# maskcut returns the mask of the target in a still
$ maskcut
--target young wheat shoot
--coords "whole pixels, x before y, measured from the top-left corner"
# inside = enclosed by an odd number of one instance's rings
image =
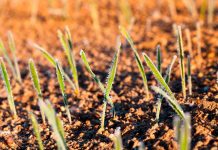
[[[40,134],[39,126],[36,118],[34,114],[32,113],[28,114],[30,115],[30,117],[32,124],[34,132],[35,135],[39,146],[39,150],[44,150],[44,148],[42,140]]]
[[[2,40],[0,38],[0,49],[1,53],[5,56],[4,57],[6,60],[11,70],[14,77],[18,80],[17,77],[16,73],[16,69],[14,67],[13,62],[12,62],[6,49]]]
[[[187,28],[186,27],[185,31],[187,42],[189,54],[191,58],[193,57],[192,48],[191,34],[189,29]]]
[[[20,84],[21,82],[22,84],[22,81],[19,67],[18,62],[16,55],[16,48],[14,38],[12,32],[9,31],[8,34],[8,44],[12,54],[14,62],[14,67],[16,71],[17,78]]]
[[[41,89],[38,75],[37,70],[35,66],[34,61],[31,59],[29,59],[29,68],[31,77],[33,84],[34,87],[37,93],[38,97],[38,99],[42,99],[41,100],[43,99]],[[42,110],[40,110],[43,122],[45,125],[45,116]]]
[[[181,26],[177,26],[177,45],[178,53],[180,60],[179,58],[180,68],[181,74],[182,90],[184,99],[186,99],[186,87],[185,72],[184,59],[184,55],[183,42],[182,37]]]
[[[181,118],[184,118],[184,113],[173,94],[166,82],[162,76],[153,63],[149,57],[144,53],[143,54],[144,58],[147,65],[150,69],[161,87],[161,88],[155,87],[152,88],[155,92],[160,94],[167,99],[170,105]],[[167,92],[167,94],[161,89],[162,88]]]
[[[160,48],[160,45],[158,45],[156,49],[157,53],[156,51],[157,61],[157,68],[160,73],[162,73],[161,65],[162,61],[162,56]]]
[[[68,149],[66,143],[64,136],[65,136],[63,125],[61,119],[56,115],[55,111],[52,106],[51,104],[47,99],[45,102],[41,100],[39,100],[39,104],[40,108],[45,114],[45,115],[47,118],[48,122],[51,126],[55,135],[55,139],[58,146],[58,149],[65,150],[67,150]]]
[[[114,144],[114,150],[123,150],[123,147],[121,134],[120,127],[118,127],[115,129],[115,133],[110,135],[110,137],[112,140]]]
[[[80,54],[83,62],[87,70],[91,75],[95,82],[97,83],[104,94],[103,113],[102,111],[101,120],[101,129],[100,127],[99,132],[103,131],[104,129],[105,116],[106,110],[107,102],[111,105],[113,113],[114,116],[115,112],[115,111],[113,102],[109,95],[112,88],[112,85],[115,77],[117,65],[118,64],[118,60],[119,56],[121,43],[119,41],[118,43],[117,52],[115,54],[112,63],[109,73],[107,83],[107,85],[105,89],[104,86],[101,82],[99,78],[95,75],[91,69],[86,57],[86,56],[83,50],[80,51]]]
[[[119,23],[123,26],[128,27],[131,23],[132,17],[133,17],[131,8],[128,1],[126,0],[120,0],[119,2],[118,0],[119,6],[119,7],[121,14],[119,16]]]
[[[138,53],[137,50],[134,45],[133,41],[130,36],[126,29],[124,27],[120,26],[119,28],[122,35],[126,38],[130,45],[134,53],[135,59],[137,63],[137,65],[139,69],[140,73],[142,77],[144,86],[146,91],[147,99],[149,99],[149,95],[148,86],[147,79],[143,65]]]
[[[17,114],[14,102],[14,101],[11,85],[9,79],[9,77],[4,63],[3,58],[0,58],[0,63],[1,75],[4,82],[5,88],[7,92],[8,101],[10,109],[15,119],[16,117],[17,119]]]
[[[190,149],[191,137],[191,122],[190,115],[191,114],[187,113],[185,114],[185,118],[182,120],[176,116],[175,116],[173,121],[175,133],[176,140],[178,141],[179,149],[180,150],[188,150]]]
[[[166,75],[165,75],[164,79],[167,84],[169,84],[171,75],[171,71],[174,64],[176,60],[177,56],[175,54],[173,58],[173,59],[168,67],[166,71]],[[158,123],[159,119],[160,113],[162,101],[163,99],[162,95],[161,97],[158,98],[157,105],[156,120]]]
[[[60,66],[58,61],[56,59],[56,72],[59,85],[63,98],[64,103],[66,111],[70,124],[72,123],[71,116],[68,104],[67,95],[65,93],[65,88],[64,79],[63,72]]]
[[[188,56],[187,63],[188,67],[186,68],[188,68],[187,73],[188,71],[188,83],[189,91],[189,95],[192,95],[192,84],[191,71],[191,60],[190,56]]]
[[[76,89],[75,93],[79,93],[79,88],[78,77],[77,70],[76,66],[75,59],[74,55],[72,51],[73,51],[73,44],[70,32],[68,27],[65,28],[65,33],[63,34],[59,29],[58,34],[59,38],[66,55],[68,60],[73,77],[76,88]]]
[[[52,54],[50,54],[43,48],[36,44],[33,44],[33,48],[34,47],[41,52],[46,59],[51,63],[53,67],[56,67],[55,57],[54,59],[51,55]],[[63,73],[66,79],[73,89],[75,91],[76,90],[76,86],[75,85],[71,80],[69,76],[64,72]],[[62,68],[61,65],[60,67]]]

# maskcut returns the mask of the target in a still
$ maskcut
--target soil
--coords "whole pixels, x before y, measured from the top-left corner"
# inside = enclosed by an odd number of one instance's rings
[[[69,2],[69,18],[63,19],[62,17],[49,14],[48,9],[48,5],[45,0],[40,2],[40,10],[36,21],[32,22],[30,18],[30,6],[29,1],[20,0],[14,5],[10,2],[0,2],[0,33],[2,40],[6,43],[7,39],[6,34],[9,29],[13,32],[17,48],[17,53],[23,81],[21,85],[15,81],[9,69],[8,70],[11,80],[15,103],[19,118],[14,120],[11,115],[7,100],[7,94],[0,79],[0,149],[37,149],[38,145],[28,115],[30,111],[37,115],[41,128],[41,134],[44,146],[48,149],[57,149],[52,131],[49,125],[43,125],[37,103],[37,96],[31,81],[28,69],[28,59],[32,57],[37,66],[44,99],[49,99],[64,123],[67,144],[70,149],[113,149],[113,143],[109,137],[117,127],[121,127],[123,144],[125,149],[133,149],[139,147],[139,142],[143,142],[147,149],[177,149],[178,145],[174,137],[173,123],[173,118],[176,114],[171,108],[165,100],[163,103],[159,123],[155,123],[156,103],[157,100],[154,93],[150,90],[150,99],[146,99],[146,95],[133,53],[129,45],[124,43],[124,41],[113,88],[111,94],[116,110],[116,117],[112,118],[109,114],[110,108],[107,109],[106,124],[106,130],[101,134],[97,132],[100,127],[100,123],[99,119],[102,111],[103,94],[85,69],[81,61],[79,54],[80,49],[84,49],[93,70],[100,78],[102,82],[105,82],[112,58],[115,51],[116,38],[119,33],[118,24],[119,26],[118,9],[116,0],[104,1],[99,2],[100,26],[100,31],[96,32],[93,28],[92,21],[90,15],[88,2],[81,1],[79,8],[75,8],[75,4],[73,1]],[[194,56],[192,60],[192,73],[193,95],[184,100],[182,96],[178,58],[173,70],[170,86],[184,111],[191,113],[192,134],[191,149],[211,149],[216,150],[218,146],[218,85],[217,81],[218,61],[218,8],[216,3],[213,26],[209,27],[206,23],[202,27],[202,35],[201,44],[203,61],[202,64],[197,56],[196,21],[190,15],[182,2],[177,1],[176,5],[178,14],[175,18],[170,17],[168,7],[163,0],[157,6],[155,1],[131,0],[131,6],[135,18],[135,22],[132,27],[131,34],[139,53],[145,52],[155,61],[156,52],[155,48],[157,44],[161,45],[163,60],[163,73],[175,54],[177,54],[176,45],[176,38],[173,33],[173,23],[182,25],[182,29],[189,28],[191,32]],[[54,57],[59,59],[62,63],[66,72],[71,73],[64,53],[58,40],[57,33],[57,29],[63,29],[67,24],[72,34],[74,45],[74,49],[78,71],[81,94],[77,96],[74,95],[71,88],[67,83],[67,92],[73,123],[69,124],[64,108],[63,100],[58,85],[55,73],[55,70],[41,54],[29,44],[33,42],[40,44],[51,53]],[[143,61],[149,85],[156,85],[156,81],[152,74]],[[188,53],[186,38],[183,35],[186,57]],[[61,7],[59,3],[52,7]],[[196,4],[199,8],[200,1]],[[149,28],[149,21],[151,24]]]

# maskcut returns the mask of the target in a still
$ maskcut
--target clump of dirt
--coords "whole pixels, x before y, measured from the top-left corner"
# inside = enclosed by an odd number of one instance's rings
[[[0,21],[1,25],[0,32],[1,38],[6,42],[6,33],[9,29],[14,33],[17,50],[17,55],[23,81],[20,86],[11,75],[11,82],[14,95],[15,103],[19,118],[14,120],[11,116],[7,100],[7,95],[4,89],[2,79],[0,83],[0,149],[37,149],[38,145],[28,116],[28,112],[32,112],[37,115],[41,128],[41,134],[44,146],[48,149],[57,149],[52,131],[48,124],[43,125],[41,120],[39,108],[37,104],[37,96],[32,85],[27,64],[29,58],[33,58],[37,66],[44,99],[49,99],[53,104],[56,111],[63,121],[66,134],[66,141],[70,149],[112,149],[113,143],[109,137],[117,127],[121,127],[123,143],[125,149],[133,149],[139,147],[139,142],[143,142],[147,149],[178,149],[177,143],[174,137],[174,132],[172,122],[175,113],[168,104],[164,100],[161,111],[160,120],[159,124],[155,123],[156,103],[155,93],[150,91],[151,99],[146,99],[146,95],[133,53],[129,45],[123,42],[123,46],[116,76],[111,95],[115,105],[116,113],[116,117],[112,118],[107,108],[106,125],[106,130],[101,134],[97,133],[100,126],[100,117],[102,110],[103,94],[85,69],[80,59],[79,53],[80,49],[84,49],[93,70],[100,78],[103,82],[106,79],[109,66],[115,51],[115,43],[117,35],[119,35],[118,24],[119,26],[118,8],[116,0],[99,2],[100,26],[100,32],[96,33],[93,27],[88,4],[84,1],[80,2],[79,10],[69,9],[69,18],[64,19],[59,16],[53,16],[48,13],[48,4],[45,2],[40,2],[40,9],[37,19],[33,24],[30,19],[30,13],[24,8],[28,8],[29,3],[21,1],[15,5],[11,4],[6,7],[1,6],[2,10],[0,16]],[[191,32],[194,56],[192,60],[192,73],[193,95],[184,100],[182,96],[180,76],[178,61],[173,69],[170,86],[184,111],[191,113],[192,135],[191,147],[194,149],[216,149],[218,146],[217,109],[218,91],[217,76],[218,66],[217,62],[218,54],[218,33],[217,29],[218,25],[217,4],[215,11],[213,26],[212,28],[205,25],[202,26],[202,35],[201,44],[203,61],[200,65],[197,55],[197,44],[195,24],[196,20],[192,19],[183,4],[179,2],[176,5],[178,13],[176,18],[170,18],[168,8],[163,2],[159,4],[157,9],[155,1],[147,1],[142,3],[140,0],[135,1],[131,0],[131,6],[135,20],[131,32],[134,41],[139,53],[145,52],[155,61],[156,56],[155,46],[160,43],[163,57],[163,72],[165,71],[173,56],[177,54],[176,41],[173,31],[173,23],[181,24],[183,28],[189,28]],[[71,87],[67,83],[67,95],[72,116],[72,124],[69,124],[67,117],[63,108],[63,100],[58,85],[55,73],[55,69],[47,62],[37,50],[30,46],[29,42],[35,42],[43,46],[55,57],[59,59],[62,63],[66,72],[70,72],[69,66],[56,33],[57,29],[63,29],[67,24],[70,28],[73,38],[74,49],[78,70],[81,92],[80,96],[75,96],[72,91]],[[144,64],[149,86],[156,84],[156,81],[146,65]],[[187,42],[184,35],[185,54],[188,54]],[[75,6],[73,2],[69,2],[69,6]]]

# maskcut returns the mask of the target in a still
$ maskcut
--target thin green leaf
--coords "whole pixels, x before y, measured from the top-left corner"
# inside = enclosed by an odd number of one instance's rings
[[[61,42],[62,46],[65,51],[65,53],[67,57],[71,70],[74,80],[74,81],[76,85],[77,90],[79,90],[78,76],[76,66],[74,55],[72,52],[73,48],[73,46],[70,32],[68,27],[66,27],[65,30],[65,37],[60,30],[59,32],[58,30],[58,35]]]
[[[151,89],[155,91],[155,92],[160,94],[164,97],[165,97],[167,101],[177,114],[182,118],[184,118],[184,113],[182,109],[179,104],[175,98],[170,96],[160,88],[155,86],[152,86]]]
[[[58,116],[55,114],[55,110],[53,109],[51,104],[48,100],[45,102],[44,102],[41,100],[39,100],[39,105],[41,109],[45,114],[47,118],[49,123],[52,127],[53,131],[55,135],[55,139],[57,143],[58,147],[59,147],[63,150],[67,150],[68,149],[66,143],[64,136],[64,131],[62,123]]]
[[[29,67],[31,78],[33,82],[33,84],[37,92],[38,96],[38,97],[42,98],[42,94],[41,89],[39,82],[39,80],[37,70],[35,66],[34,61],[31,59],[29,59]]]
[[[43,56],[51,63],[53,67],[56,67],[56,63],[54,58],[43,48],[36,44],[33,44],[33,46],[41,52],[42,52]],[[70,84],[75,91],[76,88],[74,84],[71,80],[69,76],[64,72],[63,73],[64,75],[69,84]],[[60,67],[62,68],[61,65]]]
[[[189,55],[187,60],[188,68],[188,81],[189,91],[189,95],[192,95],[192,83],[191,70],[191,59]]]
[[[177,38],[178,52],[180,59],[179,63],[180,62],[181,77],[182,83],[182,88],[184,99],[186,98],[186,88],[185,77],[185,73],[184,58],[184,54],[183,43],[181,30],[181,26],[177,26]]]
[[[14,77],[17,78],[16,71],[10,58],[8,52],[7,54],[7,50],[6,50],[3,42],[0,38],[0,51],[3,53],[4,57],[6,60],[12,72]]]
[[[115,129],[115,133],[110,135],[110,138],[113,140],[114,144],[114,149],[117,150],[122,150],[123,148],[122,139],[121,134],[120,127],[119,127]]]
[[[11,52],[13,56],[14,63],[14,67],[16,72],[17,78],[20,83],[22,83],[22,81],[19,67],[18,62],[16,55],[16,48],[13,36],[14,35],[10,32],[8,32],[8,41]]]
[[[4,82],[5,88],[7,92],[9,106],[11,110],[11,111],[16,119],[17,115],[17,114],[14,102],[13,94],[12,91],[11,86],[8,75],[3,59],[4,58],[0,58],[0,61],[1,75]]]
[[[56,72],[59,85],[63,98],[64,103],[68,118],[70,123],[72,123],[71,117],[68,105],[67,95],[65,93],[65,89],[64,78],[62,69],[61,69],[59,64],[57,60],[56,61]]]
[[[126,38],[129,43],[131,47],[134,52],[134,54],[137,64],[138,67],[143,80],[144,86],[146,91],[147,97],[148,99],[149,97],[148,87],[147,80],[144,68],[141,60],[137,51],[137,50],[134,45],[133,41],[130,36],[130,35],[126,29],[124,27],[120,26],[119,28],[122,35]]]
[[[105,89],[103,84],[102,84],[100,80],[94,73],[91,69],[91,68],[87,60],[87,58],[85,53],[82,49],[80,52],[80,55],[85,66],[87,70],[91,75],[94,80],[98,85],[103,93],[105,93]]]
[[[162,72],[161,68],[162,58],[161,54],[160,45],[158,45],[156,49],[157,53],[157,68],[160,73]]]
[[[40,150],[44,150],[44,148],[40,134],[39,126],[35,116],[31,111],[30,116],[30,117],[32,124],[34,132],[35,135],[38,143],[39,147]]]

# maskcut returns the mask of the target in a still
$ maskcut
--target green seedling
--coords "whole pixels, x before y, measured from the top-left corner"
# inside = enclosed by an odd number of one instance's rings
[[[13,65],[13,62],[12,62],[6,49],[2,40],[0,38],[0,50],[7,62],[11,70],[14,77],[17,78],[16,71],[16,70]]]
[[[175,54],[173,58],[173,59],[168,67],[166,71],[166,74],[164,78],[166,83],[169,84],[171,75],[171,71],[174,64],[176,60],[177,56]],[[163,99],[162,95],[161,97],[158,97],[157,105],[156,120],[158,123],[159,119],[160,113],[162,101]]]
[[[89,1],[90,13],[92,19],[93,25],[93,26],[95,30],[95,31],[99,32],[100,30],[99,14],[98,11],[98,4],[96,0],[89,0],[88,3]]]
[[[189,91],[189,95],[192,95],[192,84],[191,71],[191,59],[189,55],[187,61],[188,68],[187,73],[188,71],[188,81]]]
[[[33,44],[34,47],[40,51],[47,60],[51,63],[53,67],[56,67],[55,57],[54,59],[51,55],[52,54],[50,54],[43,48],[36,44]],[[71,85],[74,91],[76,90],[76,86],[74,84],[71,80],[69,76],[64,72],[63,73],[64,75],[69,84]],[[60,67],[62,68],[61,65]]]
[[[160,73],[162,73],[161,65],[162,61],[162,53],[161,55],[160,45],[158,45],[156,49],[157,53],[156,55],[157,57],[157,68]]]
[[[65,88],[64,79],[63,72],[60,66],[58,61],[56,61],[56,72],[59,85],[63,98],[64,103],[66,111],[70,124],[72,123],[71,116],[68,104],[67,95],[65,93]]]
[[[55,111],[52,106],[50,102],[47,99],[45,102],[41,100],[39,100],[39,105],[41,109],[45,114],[45,115],[47,118],[48,122],[51,126],[55,135],[55,139],[57,143],[58,147],[58,149],[65,150],[67,150],[68,149],[66,143],[64,136],[65,136],[64,130],[62,122],[58,116],[56,115]]]
[[[189,29],[187,28],[186,27],[185,31],[187,42],[189,54],[192,59],[193,54],[192,53],[192,47],[191,34]]]
[[[40,134],[39,126],[35,116],[33,113],[28,114],[30,115],[30,117],[32,124],[34,132],[35,135],[39,146],[39,150],[44,150],[44,148],[42,140]]]
[[[208,0],[208,12],[207,21],[209,25],[212,25],[213,24],[214,12],[215,4],[215,0]]]
[[[186,88],[185,73],[184,59],[184,55],[183,42],[182,37],[181,26],[177,26],[177,44],[178,54],[180,59],[179,61],[180,65],[181,77],[182,86],[183,96],[185,100],[186,98]]]
[[[115,129],[115,133],[110,135],[110,137],[114,143],[114,150],[123,150],[123,147],[121,134],[120,127],[119,127]]]
[[[36,67],[35,66],[34,62],[31,58],[29,61],[29,68],[31,77],[33,84],[38,96],[38,98],[42,100],[43,99],[41,89],[39,82],[39,79]],[[40,110],[43,122],[45,125],[45,116],[42,110]]]
[[[9,106],[14,117],[15,118],[17,118],[17,114],[14,102],[13,94],[12,92],[11,85],[10,83],[8,74],[4,63],[3,58],[0,58],[0,63],[1,75],[4,82],[5,88],[7,92]]]
[[[120,27],[120,31],[122,35],[126,38],[130,45],[134,53],[135,59],[137,63],[137,65],[138,67],[143,80],[144,86],[146,91],[147,99],[149,99],[149,95],[148,86],[147,79],[143,65],[138,53],[137,50],[134,45],[133,41],[130,36],[130,35],[124,27],[120,26],[119,29]]]
[[[12,54],[14,62],[14,67],[16,71],[17,78],[20,84],[21,82],[22,84],[22,81],[20,71],[18,64],[18,61],[16,55],[16,48],[14,38],[12,32],[8,32],[8,44]]]
[[[120,24],[126,27],[128,27],[131,23],[132,17],[133,17],[131,8],[129,4],[128,0],[120,0],[118,1],[121,14],[119,17],[120,21]]]
[[[58,31],[58,35],[61,42],[63,48],[67,57],[68,61],[68,62],[70,66],[74,81],[76,88],[76,89],[75,93],[79,93],[79,88],[78,77],[77,70],[76,66],[75,59],[74,55],[72,51],[73,51],[73,44],[70,32],[68,27],[65,28],[65,32],[64,34],[60,31]]]
[[[175,135],[176,139],[178,142],[179,146],[179,150],[188,150],[190,149],[191,135],[191,123],[190,114],[186,113],[185,116],[186,117],[182,120],[178,117],[177,116],[175,117],[173,122],[174,124]]]
[[[104,86],[101,82],[99,78],[95,75],[91,69],[86,57],[86,56],[83,50],[80,51],[80,54],[83,62],[87,70],[91,75],[95,82],[97,83],[104,94],[103,113],[102,111],[101,120],[101,128],[99,130],[100,132],[104,130],[105,119],[106,107],[108,102],[110,104],[112,108],[113,114],[114,116],[115,111],[113,102],[109,95],[112,88],[112,84],[113,84],[116,72],[120,50],[121,43],[119,42],[118,41],[118,46],[117,51],[114,56],[111,67],[109,73],[107,81],[107,85],[105,89]]]
[[[173,94],[166,82],[162,76],[153,63],[149,57],[144,53],[143,54],[144,58],[147,65],[150,69],[161,87],[161,88],[152,87],[154,88],[152,88],[155,92],[160,94],[167,99],[169,103],[171,106],[181,118],[184,118],[184,113]],[[165,92],[161,89],[162,87],[166,92]],[[167,95],[166,93],[167,92]]]

